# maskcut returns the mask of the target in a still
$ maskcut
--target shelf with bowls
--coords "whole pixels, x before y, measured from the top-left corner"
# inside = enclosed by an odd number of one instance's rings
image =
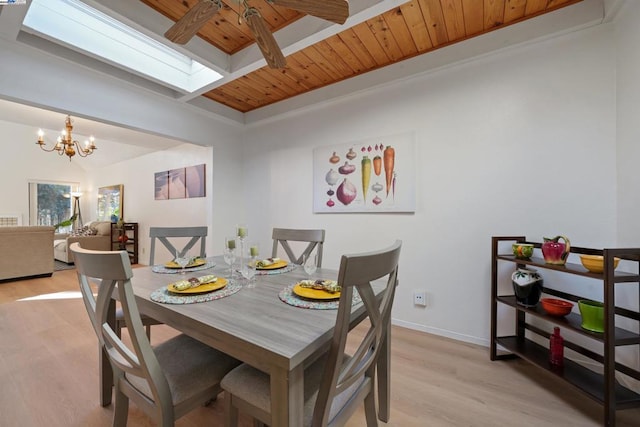
[[[111,224],[111,250],[126,250],[129,255],[131,264],[138,264],[138,250],[139,246],[138,231],[138,222],[125,222],[120,224],[114,223]]]
[[[519,357],[544,370],[555,374],[604,406],[604,425],[615,425],[616,410],[640,406],[640,394],[632,390],[636,386],[640,387],[640,369],[627,366],[616,358],[615,347],[620,346],[640,346],[640,334],[629,329],[629,323],[637,322],[636,329],[640,329],[640,312],[615,305],[616,285],[628,286],[632,283],[640,286],[640,275],[616,270],[619,261],[624,260],[632,265],[631,270],[637,271],[640,266],[640,248],[610,249],[599,249],[572,247],[567,250],[576,257],[583,255],[579,263],[567,262],[563,265],[546,263],[544,257],[538,255],[542,247],[541,243],[527,241],[525,236],[492,237],[491,316],[491,340],[490,355],[491,361]],[[527,302],[529,306],[525,306],[516,282],[512,276],[514,294],[498,295],[499,282],[504,280],[498,269],[512,265],[516,271],[526,269],[543,274],[545,270],[553,270],[567,275],[554,275],[553,288],[545,283],[539,300],[555,300],[570,309],[565,315],[550,312],[543,307],[543,303]],[[574,360],[564,357],[562,369],[549,363],[549,348],[539,343],[549,339],[555,325],[590,340],[600,343],[601,351],[596,351],[579,344],[574,337],[564,337],[564,347],[602,365],[602,375]],[[587,318],[585,296],[560,290],[564,281],[570,283],[572,275],[595,280],[602,285],[603,300],[591,305],[600,317],[598,324]],[[516,317],[513,334],[498,335],[498,306],[507,307],[514,310]],[[616,379],[616,373],[622,373],[635,382],[631,388],[623,387]],[[579,306],[581,314],[570,311],[575,306]],[[528,252],[529,245],[533,246],[534,251]],[[523,243],[528,246],[517,250]],[[626,322],[623,329],[622,318]]]

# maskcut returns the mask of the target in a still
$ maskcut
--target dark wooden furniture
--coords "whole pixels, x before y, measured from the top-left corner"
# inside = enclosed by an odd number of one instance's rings
[[[517,242],[533,243],[536,249],[541,249],[541,243],[527,241],[525,236],[492,237],[491,316],[491,334],[490,359],[497,360],[519,357],[566,381],[591,398],[604,406],[604,425],[615,426],[616,410],[640,407],[640,395],[616,381],[616,373],[621,373],[640,383],[640,370],[625,365],[616,358],[616,346],[640,346],[640,334],[618,326],[622,321],[640,323],[640,312],[615,305],[615,289],[620,286],[639,286],[640,275],[613,269],[613,261],[615,257],[635,263],[635,272],[640,265],[640,248],[620,249],[598,249],[571,247],[571,253],[580,254],[604,255],[605,267],[603,273],[591,273],[579,263],[568,262],[563,266],[546,264],[543,258],[535,255],[528,260],[517,259],[512,255],[511,244]],[[541,270],[550,270],[563,273],[544,283],[543,293],[577,303],[582,296],[561,291],[563,278],[580,277],[596,280],[603,285],[604,321],[604,333],[589,332],[581,327],[581,316],[575,312],[563,317],[549,316],[539,304],[531,309],[517,304],[514,295],[498,295],[500,267],[502,263],[510,263],[515,267],[531,267]],[[555,325],[575,335],[594,340],[603,351],[593,351],[578,342],[586,340],[565,337],[565,347],[603,366],[602,375],[565,356],[563,369],[553,368],[549,363],[548,339]],[[516,311],[515,334],[498,336],[498,308],[507,306]],[[638,308],[638,300],[629,304]],[[498,352],[498,346],[505,350]]]
[[[111,223],[111,250],[125,250],[128,252],[131,264],[138,264],[138,251],[139,247],[138,230],[138,222],[125,222],[120,226],[116,223]]]

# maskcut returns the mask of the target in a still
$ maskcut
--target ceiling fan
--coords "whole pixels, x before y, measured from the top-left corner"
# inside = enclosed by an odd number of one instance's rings
[[[205,23],[223,7],[222,0],[199,0],[187,13],[165,32],[164,36],[174,43],[185,44],[196,34]],[[242,16],[255,37],[256,42],[270,68],[282,68],[286,66],[286,59],[258,10],[248,5],[246,0],[232,0],[242,4],[245,10]],[[349,16],[348,0],[264,0],[272,4],[285,7],[342,25]]]

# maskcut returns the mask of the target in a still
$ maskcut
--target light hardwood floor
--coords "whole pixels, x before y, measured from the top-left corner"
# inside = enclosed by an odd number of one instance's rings
[[[392,339],[392,408],[390,426],[601,426],[602,407],[560,381],[522,361],[491,362],[486,348],[393,326]],[[98,402],[98,379],[97,342],[78,292],[75,270],[55,272],[53,277],[0,284],[0,427],[61,426],[110,426],[114,407],[101,407]],[[222,426],[223,414],[223,396],[218,400],[187,415],[178,421],[177,426]],[[618,411],[618,426],[640,426],[640,409]],[[131,403],[129,426],[150,426],[154,424]],[[176,332],[163,325],[152,327],[152,341],[157,342],[171,336]],[[361,410],[348,422],[350,427],[365,426],[364,415]],[[242,419],[242,426],[253,425],[246,419]]]

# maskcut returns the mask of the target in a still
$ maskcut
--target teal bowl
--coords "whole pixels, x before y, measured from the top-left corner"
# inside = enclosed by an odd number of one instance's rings
[[[579,308],[582,318],[582,328],[593,332],[604,333],[604,307],[603,303],[589,300],[579,300],[578,303]]]

